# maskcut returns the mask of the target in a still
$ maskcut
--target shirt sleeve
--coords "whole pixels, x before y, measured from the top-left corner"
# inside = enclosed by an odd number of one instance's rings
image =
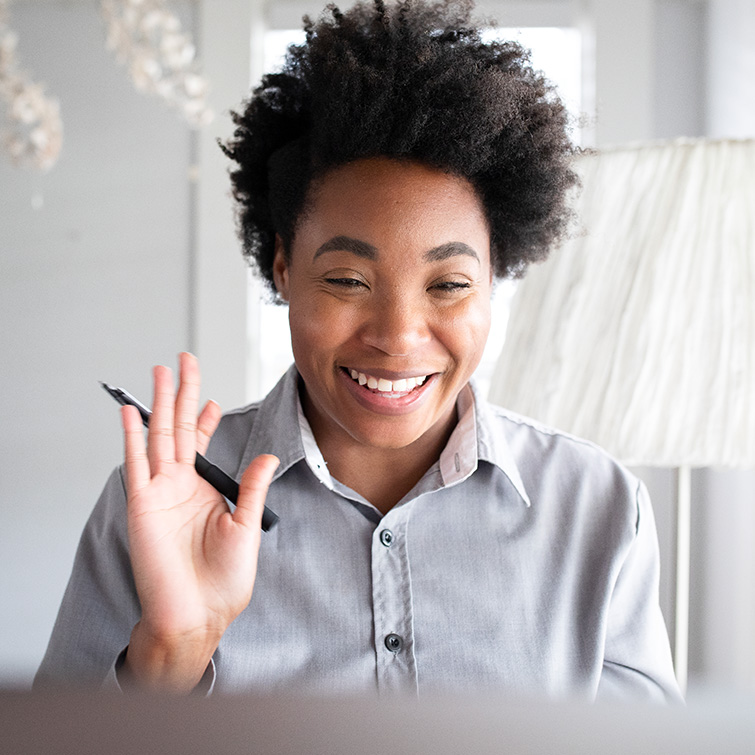
[[[128,649],[126,646],[121,652],[108,672],[101,687],[104,691],[114,691],[121,692],[128,691],[128,686],[123,684],[123,680],[119,676],[120,670],[125,662]],[[211,695],[214,689],[216,677],[216,669],[214,659],[211,659],[201,679],[192,691],[193,695],[206,697]]]
[[[666,627],[659,605],[659,555],[657,535],[651,503],[645,485],[639,482],[636,493],[637,507],[636,534],[626,553],[613,590],[610,605],[602,671],[597,693],[597,700],[640,699],[662,702],[683,702],[682,696],[674,674]]]
[[[54,685],[101,686],[115,686],[115,665],[121,651],[127,646],[132,628],[139,618],[140,610],[130,566],[126,525],[126,498],[122,472],[118,467],[110,476],[81,536],[72,571],[45,655],[35,678],[34,687]]]

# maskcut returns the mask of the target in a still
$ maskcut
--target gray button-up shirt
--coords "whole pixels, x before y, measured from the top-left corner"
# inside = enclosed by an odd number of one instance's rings
[[[256,583],[250,604],[225,633],[207,676],[215,691],[351,693],[369,691],[468,691],[490,689],[533,695],[679,700],[658,599],[658,549],[652,510],[644,485],[597,447],[485,403],[468,386],[457,402],[459,422],[439,460],[401,501],[383,517],[365,498],[331,477],[299,404],[296,368],[292,368],[265,400],[225,415],[206,455],[237,478],[256,455],[273,452],[281,460],[266,502],[281,517],[278,527],[263,535]],[[109,676],[140,614],[129,563],[123,475],[114,471],[84,531],[69,584],[37,681],[101,682]]]

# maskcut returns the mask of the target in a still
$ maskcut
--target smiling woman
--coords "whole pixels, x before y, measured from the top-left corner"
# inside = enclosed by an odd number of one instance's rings
[[[529,263],[543,258],[567,229],[566,193],[574,182],[565,111],[549,84],[528,65],[526,53],[515,43],[483,42],[466,3],[376,2],[308,21],[306,43],[291,48],[284,71],[267,76],[235,118],[238,130],[224,149],[236,165],[232,178],[245,254],[288,309],[295,363],[264,401],[224,415],[210,402],[198,415],[199,367],[193,356],[182,354],[178,393],[166,368],[156,368],[154,404],[146,448],[137,413],[125,407],[126,469],[113,474],[89,522],[38,682],[73,679],[168,690],[365,692],[492,689],[556,696],[679,699],[656,593],[658,558],[652,512],[644,487],[600,449],[486,404],[470,381],[488,339],[493,278],[521,275]],[[195,453],[204,453],[241,480],[236,511],[194,471]],[[277,528],[261,538],[260,519],[265,500],[282,518]]]

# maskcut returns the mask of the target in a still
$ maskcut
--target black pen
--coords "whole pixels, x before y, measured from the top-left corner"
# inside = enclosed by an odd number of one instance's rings
[[[239,489],[238,483],[220,468],[213,464],[205,457],[197,452],[195,460],[195,467],[198,474],[226,498],[235,505],[238,499]],[[147,407],[122,388],[114,387],[101,381],[102,386],[119,404],[134,406],[140,413],[144,427],[148,426],[151,412]],[[273,528],[280,519],[275,513],[265,506],[263,512],[261,528],[266,532]]]

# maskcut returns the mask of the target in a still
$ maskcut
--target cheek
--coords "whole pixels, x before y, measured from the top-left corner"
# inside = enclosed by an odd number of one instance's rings
[[[480,359],[489,335],[491,320],[491,309],[489,301],[473,303],[464,310],[451,313],[449,317],[444,320],[443,333],[444,340],[449,350],[456,354],[459,361],[472,361],[476,364]]]
[[[309,316],[305,308],[289,305],[289,325],[291,333],[291,340],[295,358],[298,361],[308,353],[317,348],[318,336],[322,329],[312,323],[316,322]]]
[[[289,306],[289,321],[292,343],[297,361],[303,359],[311,361],[317,359],[317,354],[334,348],[348,338],[350,329],[348,313],[315,295],[310,294],[306,296],[294,296]]]

